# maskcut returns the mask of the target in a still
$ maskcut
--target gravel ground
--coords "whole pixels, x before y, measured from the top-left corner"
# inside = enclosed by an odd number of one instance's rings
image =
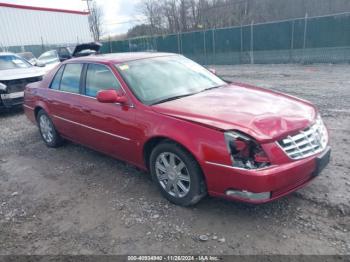
[[[36,127],[27,120],[21,111],[0,114],[0,254],[189,254],[350,254],[350,165],[349,161],[350,107],[350,67],[346,65],[316,65],[308,66],[286,65],[251,66],[216,66],[217,72],[225,78],[278,90],[310,100],[318,106],[330,131],[333,159],[321,176],[306,188],[273,203],[257,206],[225,201],[208,197],[195,207],[185,208],[175,206],[164,200],[150,180],[148,174],[124,163],[70,142],[58,149],[48,149],[41,140]]]

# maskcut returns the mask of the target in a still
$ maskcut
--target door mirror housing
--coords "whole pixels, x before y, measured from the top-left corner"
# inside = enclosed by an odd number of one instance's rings
[[[127,103],[127,97],[124,95],[119,95],[116,90],[112,89],[108,90],[102,90],[98,92],[97,96],[97,100],[102,103],[118,103],[123,104]]]

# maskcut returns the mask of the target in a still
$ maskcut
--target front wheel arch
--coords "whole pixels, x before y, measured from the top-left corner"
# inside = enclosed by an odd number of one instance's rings
[[[38,114],[42,109],[45,113],[47,111],[43,110],[45,109],[40,106],[36,106],[38,107],[35,107],[34,112],[35,119],[37,120]]]
[[[157,185],[160,189],[163,195],[171,202],[179,205],[186,206],[190,206],[195,204],[199,202],[207,193],[207,185],[205,177],[202,169],[197,159],[193,155],[193,154],[180,144],[172,140],[166,139],[159,143],[155,145],[155,146],[151,153],[150,160],[149,169],[153,180]],[[196,181],[194,185],[189,192],[189,195],[186,195],[182,198],[177,198],[173,196],[170,196],[161,188],[160,183],[156,177],[155,164],[155,160],[156,158],[162,150],[170,150],[168,152],[175,153],[176,156],[186,163],[187,168],[189,168],[193,171],[190,171],[191,180]]]
[[[145,165],[147,169],[148,170],[149,170],[150,158],[152,152],[155,147],[159,144],[163,142],[169,142],[174,143],[181,147],[190,154],[191,154],[193,158],[197,161],[197,162],[200,167],[200,162],[193,152],[181,143],[171,138],[164,136],[156,136],[151,138],[144,143],[143,150],[143,156]],[[203,171],[202,169],[202,173],[204,174]]]

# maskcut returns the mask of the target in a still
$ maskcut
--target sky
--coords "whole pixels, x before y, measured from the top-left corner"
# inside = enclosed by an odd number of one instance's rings
[[[96,0],[97,4],[102,7],[104,15],[103,28],[103,32],[104,36],[112,35],[116,35],[126,33],[128,29],[139,23],[144,22],[144,18],[140,12],[139,3],[142,0]],[[83,11],[87,11],[87,6],[85,1],[79,0],[1,0],[1,2],[6,3],[43,7]]]

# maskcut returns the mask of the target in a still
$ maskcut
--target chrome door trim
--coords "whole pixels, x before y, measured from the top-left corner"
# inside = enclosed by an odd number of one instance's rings
[[[31,110],[34,110],[34,108],[27,105],[23,104],[23,107],[27,108]]]
[[[61,120],[64,121],[77,125],[87,128],[91,130],[105,134],[113,137],[127,141],[131,141],[131,139],[126,137],[121,136],[108,132],[107,132],[103,130],[94,128],[77,122],[64,118],[60,117],[56,115],[53,115],[53,117]]]
[[[64,93],[73,95],[80,96],[96,100],[98,100],[94,97],[89,96],[82,94],[78,93],[74,93],[65,91],[59,90],[48,88],[50,91],[54,91],[60,93]],[[136,107],[132,104],[128,105],[119,103],[113,103],[116,105],[122,106],[126,106],[130,108],[134,108]]]

